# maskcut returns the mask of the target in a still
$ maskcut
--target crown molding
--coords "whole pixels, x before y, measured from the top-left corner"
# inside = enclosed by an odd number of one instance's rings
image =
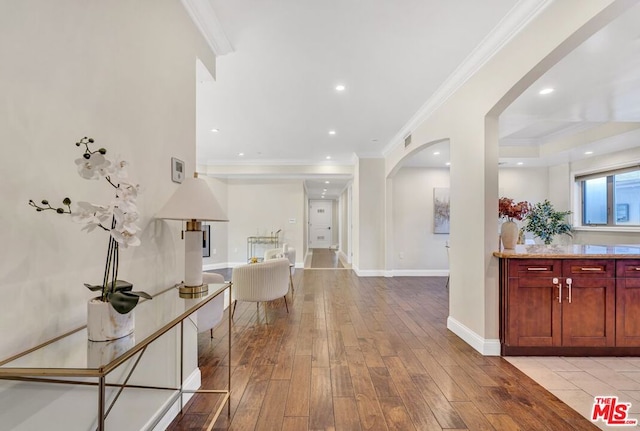
[[[386,158],[395,148],[404,145],[404,138],[429,117],[472,76],[498,52],[535,17],[555,0],[520,0],[495,27],[463,61],[426,102],[410,119],[385,147],[382,152]]]
[[[180,0],[190,17],[203,36],[216,57],[230,53],[234,51],[215,13],[208,0]]]

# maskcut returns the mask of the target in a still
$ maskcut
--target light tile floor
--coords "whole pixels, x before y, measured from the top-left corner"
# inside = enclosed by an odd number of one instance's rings
[[[617,396],[620,402],[631,402],[629,418],[637,419],[640,425],[640,357],[503,357],[508,361],[575,410],[590,420],[595,396]],[[640,427],[626,426],[608,426],[600,420],[594,423],[602,430],[613,430],[636,429]]]

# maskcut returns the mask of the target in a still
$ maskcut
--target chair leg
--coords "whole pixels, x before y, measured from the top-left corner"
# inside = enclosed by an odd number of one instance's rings
[[[446,287],[447,290],[449,287],[450,276],[447,276]]]
[[[233,305],[231,317],[233,318],[234,316],[235,311],[237,303],[237,300],[234,300]]]
[[[264,314],[265,320],[265,324],[267,325],[269,324],[268,320],[267,307],[267,301],[263,302]]]
[[[292,277],[291,268],[290,270],[290,284],[292,292],[293,294],[294,292],[294,286]]]
[[[284,299],[287,313],[289,313],[289,311],[287,301],[286,295],[283,297]]]
[[[211,327],[210,332],[210,336],[212,340],[213,338],[213,330]]]

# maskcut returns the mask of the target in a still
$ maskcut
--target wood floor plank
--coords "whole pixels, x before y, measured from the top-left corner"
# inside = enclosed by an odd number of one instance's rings
[[[283,421],[282,431],[308,431],[308,417],[285,417]]]
[[[341,398],[354,396],[354,392],[349,369],[348,364],[332,364],[330,368],[331,370],[331,375],[332,395],[335,397],[341,397]]]
[[[485,416],[488,421],[493,427],[494,429],[502,431],[526,431],[517,424],[509,415],[503,414],[489,414]]]
[[[244,392],[229,429],[238,431],[243,430],[252,430],[255,428],[267,390],[273,366],[260,366],[255,368]]]
[[[270,431],[282,428],[284,413],[289,385],[289,381],[281,380],[271,380],[267,389],[255,429],[257,431]]]
[[[226,386],[227,364],[232,367],[231,415],[221,414],[213,429],[252,431],[257,429],[306,431],[318,429],[373,430],[436,430],[477,429],[555,431],[582,431],[599,429],[500,357],[484,357],[447,329],[448,295],[445,277],[358,277],[350,270],[300,270],[295,273],[296,292],[289,296],[290,313],[286,312],[283,301],[274,301],[265,307],[270,322],[265,324],[265,308],[256,309],[254,303],[238,303],[231,332],[222,324],[214,329],[214,340],[207,332],[198,335],[198,358],[203,388],[222,388]],[[205,429],[215,410],[218,396],[196,394],[169,427],[168,431]],[[231,356],[227,351],[229,336],[232,343]]]
[[[494,428],[491,424],[473,402],[453,402],[452,404],[467,426],[468,429],[476,431],[494,431]]]
[[[387,427],[388,426],[389,431],[409,431],[416,430],[416,428],[413,424],[409,415],[402,401],[399,397],[382,397],[380,400]]]
[[[346,350],[349,366],[350,373],[358,409],[360,422],[363,430],[385,430],[387,427],[381,409],[378,398],[362,353],[357,347],[347,347]]]
[[[286,416],[309,416],[309,408],[311,384],[311,356],[300,356],[296,355],[294,361],[291,380],[294,384],[290,384],[285,413]]]
[[[435,430],[440,430],[441,427],[428,404],[421,395],[416,396],[418,391],[400,358],[396,357],[386,357],[385,361],[388,370],[409,415],[412,421],[418,429]]]
[[[312,368],[311,373],[311,381],[309,423],[310,430],[326,430],[335,428],[333,399],[331,392],[331,380],[330,369],[326,368]]]
[[[336,431],[360,431],[361,429],[357,406],[354,397],[333,397],[333,404],[335,412],[335,427]]]

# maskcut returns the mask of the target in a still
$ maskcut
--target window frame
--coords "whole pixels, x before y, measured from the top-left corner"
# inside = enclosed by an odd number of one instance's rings
[[[640,224],[627,224],[621,225],[617,223],[618,204],[615,199],[615,189],[614,176],[620,174],[630,172],[640,171],[640,164],[636,162],[622,166],[614,167],[599,170],[572,174],[573,178],[574,190],[576,190],[578,199],[574,203],[574,227],[589,230],[637,231],[640,231]],[[607,220],[606,224],[600,223],[585,223],[585,212],[586,199],[585,180],[605,177],[606,181]]]

